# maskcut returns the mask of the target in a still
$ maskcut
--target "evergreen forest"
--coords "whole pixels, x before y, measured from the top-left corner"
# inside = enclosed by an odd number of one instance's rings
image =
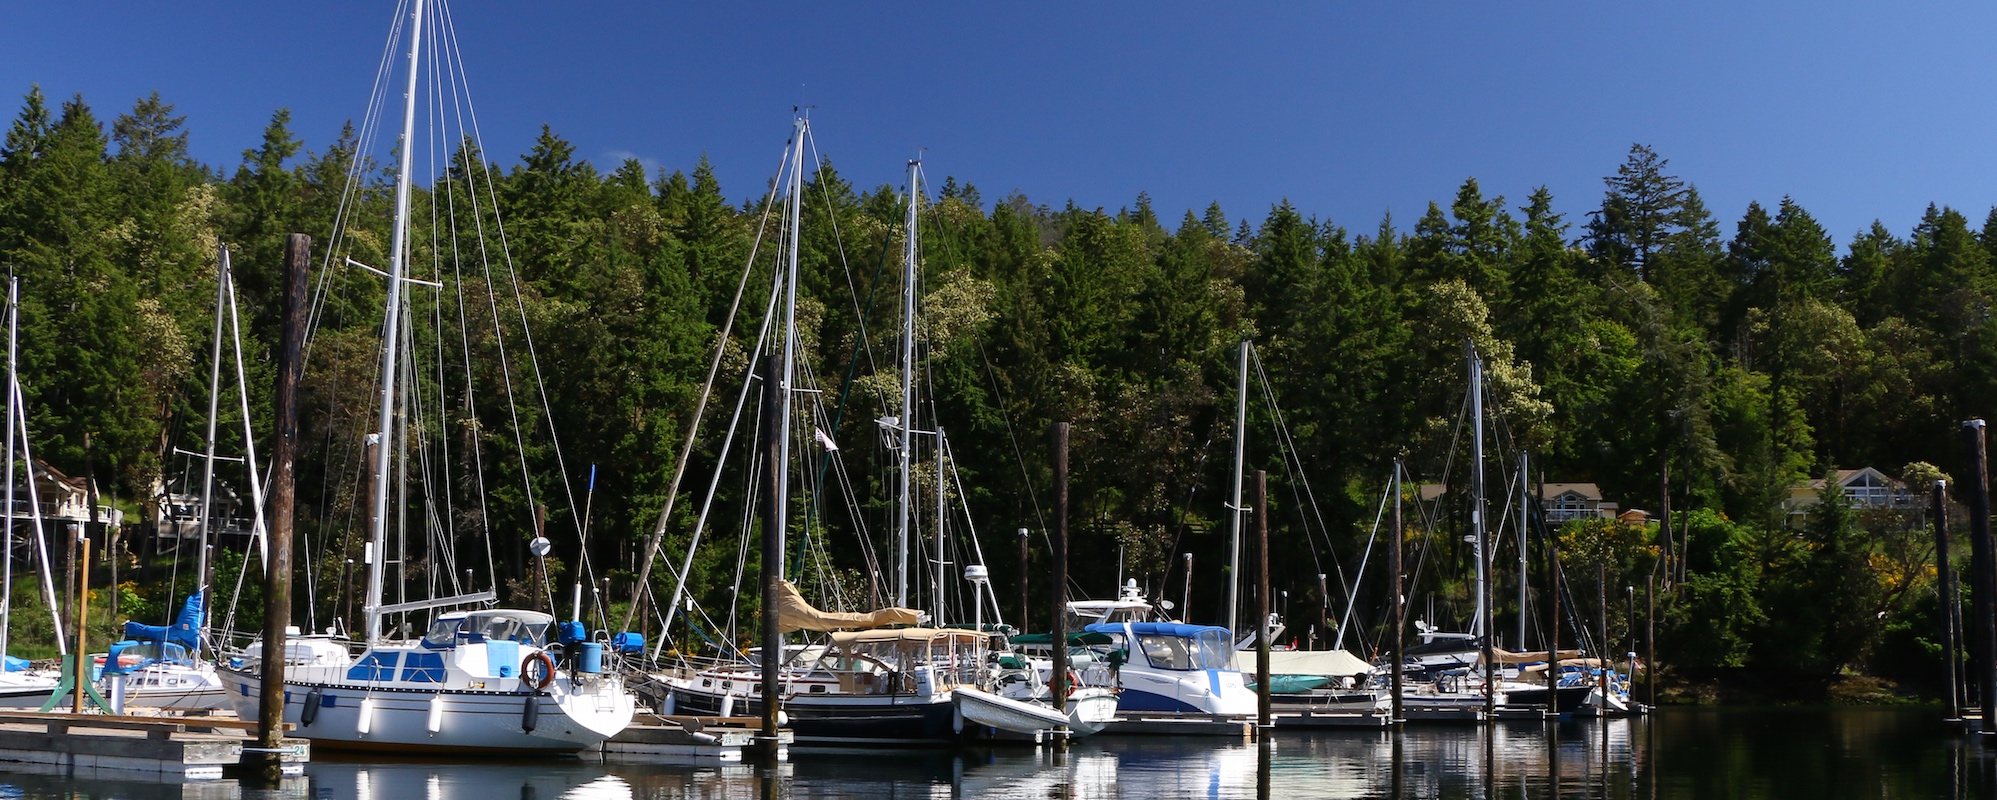
[[[1997,215],[1930,205],[1912,230],[1827,231],[1789,197],[1712,210],[1663,155],[1639,143],[1614,164],[1584,217],[1563,217],[1546,188],[1481,186],[1473,176],[1414,219],[1327,220],[1279,199],[1266,209],[1159,210],[1142,193],[1121,209],[1086,208],[944,180],[920,204],[923,416],[947,427],[955,480],[1009,621],[1044,626],[1052,504],[1049,425],[1071,421],[1070,574],[1074,593],[1106,599],[1127,579],[1201,623],[1223,616],[1239,342],[1254,342],[1246,463],[1268,473],[1273,582],[1295,637],[1323,647],[1343,619],[1348,650],[1380,651],[1387,594],[1376,522],[1396,459],[1408,468],[1410,617],[1460,629],[1472,604],[1462,501],[1466,341],[1484,357],[1497,439],[1489,473],[1496,516],[1520,452],[1531,454],[1527,483],[1595,483],[1606,501],[1649,514],[1573,523],[1551,530],[1578,609],[1593,624],[1599,571],[1614,652],[1643,647],[1653,612],[1657,659],[1676,677],[1875,675],[1933,693],[1945,674],[1929,485],[1971,473],[1961,421],[1997,413]],[[191,492],[205,438],[218,247],[230,248],[242,321],[252,427],[268,436],[284,235],[299,231],[326,243],[339,218],[345,258],[387,264],[391,165],[362,164],[368,184],[348,195],[355,131],[296,132],[281,109],[235,164],[198,164],[188,153],[189,122],[156,93],[115,114],[29,90],[0,147],[0,264],[20,280],[20,373],[33,455],[68,475],[89,475],[126,514],[116,587],[100,562],[92,607],[155,623],[168,619],[193,579],[149,534],[161,492]],[[419,546],[404,555],[406,581],[497,583],[503,602],[536,605],[581,580],[623,614],[724,326],[745,284],[709,411],[665,531],[641,624],[652,637],[721,448],[720,424],[749,364],[777,249],[757,237],[772,202],[767,186],[721,187],[707,163],[650,171],[636,161],[596,166],[546,127],[526,154],[460,149],[446,174],[416,176],[417,248],[465,210],[440,204],[440,188],[488,168],[549,397],[518,426],[552,433],[561,445],[455,467],[491,473],[489,502],[437,522],[445,541],[493,540],[494,563]],[[826,161],[806,177],[798,314],[806,364],[835,415],[803,428],[839,443],[837,473],[802,516],[799,585],[824,604],[877,603],[895,473],[876,419],[895,413],[906,193],[898,166]],[[362,536],[355,465],[379,367],[381,281],[353,269],[322,271],[304,397],[295,618],[319,628],[354,619]],[[702,650],[749,638],[754,597],[741,597],[741,628],[729,620],[739,567],[755,568],[740,465],[732,466],[687,585],[702,622],[674,624],[673,647]],[[1868,466],[1906,483],[1906,503],[1863,509],[1810,482]],[[499,406],[478,406],[439,437],[512,441]],[[241,455],[241,411],[223,401],[218,450]],[[244,542],[224,541],[215,584],[233,583]],[[1508,576],[1496,591],[1501,632],[1519,613]],[[1451,484],[1441,501],[1416,514],[1421,482]],[[48,626],[16,611],[15,636],[26,642]],[[537,530],[557,545],[544,565],[527,554]],[[1536,541],[1528,581],[1541,593],[1547,577]]]

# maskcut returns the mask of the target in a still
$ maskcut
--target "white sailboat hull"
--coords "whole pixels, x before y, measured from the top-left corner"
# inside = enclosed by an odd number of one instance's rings
[[[38,708],[46,702],[59,684],[59,675],[53,671],[30,670],[0,673],[0,708],[16,709],[21,708]]]
[[[574,687],[566,676],[547,692],[385,688],[364,683],[286,684],[285,721],[298,726],[290,735],[313,740],[315,746],[361,750],[544,754],[576,753],[599,744],[629,726],[635,708],[617,677],[598,678],[594,687]],[[238,716],[247,719],[256,716],[261,679],[237,670],[220,671]],[[303,718],[309,695],[319,691],[318,707],[309,725]],[[531,731],[527,730],[530,704],[534,707]]]
[[[146,666],[126,677],[125,707],[153,708],[185,712],[218,710],[231,708],[226,689],[213,664],[204,662],[193,666],[181,664],[157,663]],[[110,691],[109,679],[99,679],[98,690],[108,698]]]

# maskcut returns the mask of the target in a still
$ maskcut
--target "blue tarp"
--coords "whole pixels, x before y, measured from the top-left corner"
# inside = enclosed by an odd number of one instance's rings
[[[188,597],[173,624],[166,626],[148,625],[134,621],[127,621],[124,625],[124,638],[141,641],[167,642],[181,645],[191,652],[198,652],[200,648],[200,629],[204,611],[204,592],[198,591]]]
[[[30,668],[30,662],[24,659],[10,656],[4,656],[4,671],[8,672],[25,670]]]
[[[1131,632],[1137,635],[1163,635],[1187,638],[1197,638],[1200,634],[1208,632],[1218,632],[1225,638],[1229,637],[1227,629],[1216,626],[1205,626],[1164,622],[1134,622],[1130,623],[1100,623],[1086,626],[1085,631],[1096,633],[1119,634],[1124,633],[1127,624]]]

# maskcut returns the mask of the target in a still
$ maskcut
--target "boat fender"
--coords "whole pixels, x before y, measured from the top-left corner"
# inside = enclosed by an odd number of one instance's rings
[[[556,674],[556,665],[553,657],[545,651],[537,651],[523,659],[519,672],[523,684],[532,688],[536,691],[546,691],[553,682]]]
[[[310,727],[316,720],[323,701],[322,688],[314,687],[305,697],[300,715],[301,727]]]
[[[521,725],[523,732],[532,733],[538,725],[539,707],[538,696],[530,695],[525,698],[521,720]]]

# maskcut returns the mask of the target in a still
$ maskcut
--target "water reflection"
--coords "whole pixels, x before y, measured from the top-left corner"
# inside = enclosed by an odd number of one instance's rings
[[[1093,737],[1067,752],[1026,749],[909,752],[793,750],[793,761],[770,770],[744,765],[601,764],[585,761],[438,763],[315,762],[305,776],[266,792],[223,781],[179,785],[97,776],[0,775],[0,800],[626,800],[836,798],[1590,798],[1642,800],[1714,797],[1824,799],[1851,797],[1983,798],[1995,796],[1997,761],[1978,741],[1943,727],[1932,710],[1734,710],[1672,710],[1649,720],[1461,727],[1415,727],[1396,733],[1341,731],[1277,734],[1265,745],[1189,738]]]

